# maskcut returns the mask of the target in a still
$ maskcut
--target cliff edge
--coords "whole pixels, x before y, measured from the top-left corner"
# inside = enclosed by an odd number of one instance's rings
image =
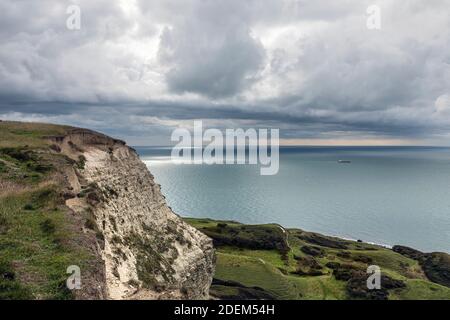
[[[82,163],[70,180],[71,189],[77,196],[66,201],[67,205],[76,212],[91,209],[95,221],[104,238],[104,247],[101,254],[106,266],[106,281],[108,296],[113,299],[134,298],[157,299],[161,298],[168,299],[174,298],[201,299],[208,298],[208,291],[212,280],[213,266],[213,252],[212,241],[203,234],[182,221],[167,205],[159,187],[145,165],[140,160],[136,152],[121,141],[112,139],[91,131],[75,129],[63,137],[58,137],[51,139],[61,148],[61,152]]]
[[[65,264],[81,264],[82,288],[72,294],[77,298],[144,299],[207,299],[214,271],[214,252],[212,240],[183,221],[168,207],[153,177],[134,150],[123,142],[89,130],[45,125],[4,122],[0,124],[8,140],[1,141],[0,162],[4,168],[1,179],[3,187],[0,191],[4,200],[29,194],[31,203],[42,188],[50,188],[55,196],[55,209],[48,208],[48,200],[39,208],[30,203],[30,210],[45,221],[50,221],[52,232],[44,236],[54,238],[59,228],[48,210],[61,211],[61,228],[70,229],[72,236],[65,234],[61,250],[78,250],[83,258]],[[26,257],[12,257],[3,263],[15,276],[22,287],[27,288],[32,280],[27,280],[27,274],[14,265],[26,261]],[[18,173],[25,163],[26,168],[41,168],[41,172],[36,172],[33,182],[29,179],[30,173],[24,174]],[[61,279],[58,284],[61,288],[66,266],[62,263],[58,274]],[[46,294],[30,292],[31,296],[47,298]],[[21,215],[26,210],[25,205],[16,214]],[[61,253],[55,247],[55,253]]]

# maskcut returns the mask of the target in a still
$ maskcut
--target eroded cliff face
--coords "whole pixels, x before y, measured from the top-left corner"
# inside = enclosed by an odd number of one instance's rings
[[[185,223],[168,207],[159,187],[145,165],[140,160],[135,151],[120,141],[86,130],[75,130],[66,136],[52,139],[62,152],[77,163],[77,168],[67,172],[67,179],[70,183],[70,191],[74,196],[69,198],[66,203],[71,209],[81,215],[90,215],[98,237],[99,251],[105,263],[106,292],[110,299],[207,299],[214,269],[214,251],[211,239]]]

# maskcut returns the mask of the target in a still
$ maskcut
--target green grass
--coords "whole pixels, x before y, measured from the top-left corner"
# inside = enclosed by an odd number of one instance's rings
[[[237,254],[252,258],[259,259],[270,264],[275,267],[283,269],[289,269],[289,264],[283,259],[281,253],[276,250],[256,250],[246,249],[234,247],[230,247],[226,246],[220,248],[220,252],[231,254]]]
[[[47,124],[0,121],[0,299],[71,299],[75,296],[66,289],[67,269],[71,264],[81,267],[83,280],[87,282],[93,277],[93,272],[100,260],[90,245],[94,240],[92,232],[81,233],[80,220],[84,222],[83,217],[74,217],[66,206],[64,197],[69,187],[64,175],[67,170],[84,166],[85,159],[80,157],[78,162],[61,153],[60,147],[53,143],[51,138],[67,135],[74,128]],[[91,296],[91,291],[81,289],[80,296]]]
[[[407,278],[414,275],[414,273],[417,275],[420,269],[417,261],[413,260],[387,249],[382,249],[375,251],[363,251],[358,253],[371,258],[372,262],[371,264],[380,266],[384,269],[386,273],[387,273],[395,278]]]
[[[72,298],[72,294],[65,288],[65,281],[67,277],[66,270],[68,266],[73,265],[83,266],[88,257],[83,250],[77,250],[69,244],[73,235],[67,220],[66,213],[58,209],[58,198],[54,188],[44,188],[32,192],[28,191],[0,198],[0,220],[3,226],[0,233],[0,265],[9,266],[10,271],[14,276],[14,281],[7,281],[3,280],[2,285],[10,288],[3,291],[3,298],[13,298],[67,299]],[[35,209],[29,210],[25,209],[26,204],[30,204]]]
[[[0,148],[0,178],[27,185],[39,183],[45,179],[48,175],[48,174],[54,170],[54,166],[46,159],[35,150],[27,147],[19,147],[13,148],[9,147],[7,148]]]
[[[294,285],[282,275],[280,271],[269,263],[265,263],[257,258],[249,257],[241,255],[235,255],[217,252],[216,277],[222,280],[231,280],[236,281],[248,287],[261,287],[273,295],[280,299],[295,299],[299,298]]]
[[[218,223],[225,223],[231,226],[238,226],[242,225],[241,223],[234,221],[218,221],[207,218],[190,218],[186,217],[182,219],[187,222],[191,225],[198,229],[216,227]]]
[[[0,122],[0,148],[15,148],[19,147],[38,148],[47,147],[49,143],[48,141],[41,138],[48,136],[62,135],[71,127],[48,124],[34,123],[25,123],[5,121]]]
[[[361,270],[366,270],[367,266],[372,264],[380,266],[383,275],[405,282],[405,288],[393,289],[389,290],[389,299],[450,299],[450,288],[429,281],[425,279],[421,268],[417,261],[413,260],[384,247],[358,242],[339,239],[306,232],[298,229],[288,229],[286,236],[277,225],[260,225],[248,226],[232,221],[216,221],[209,219],[203,219],[185,218],[186,221],[209,236],[213,238],[217,252],[216,279],[237,282],[248,287],[260,287],[278,299],[349,299],[347,292],[347,282],[335,278],[332,270],[325,265],[330,262],[335,262],[344,265],[351,265]],[[279,245],[269,249],[252,247],[247,240],[267,242],[267,234],[271,234],[271,240],[275,234],[277,241],[281,239],[289,244],[289,249],[286,253]],[[322,275],[312,276],[294,274],[300,264],[312,259],[319,265]],[[318,255],[313,257],[301,250],[303,246],[315,247]],[[228,295],[239,291],[235,288],[218,286],[213,289],[223,291]],[[244,238],[234,242],[233,245],[223,239]]]
[[[333,276],[329,276],[305,277],[291,276],[286,277],[294,283],[302,299],[309,300],[333,300],[344,299],[346,298],[345,289],[345,282],[335,280]]]
[[[391,298],[395,300],[397,299],[406,300],[446,300],[450,299],[450,291],[448,287],[445,287],[438,284],[432,283],[428,281],[416,279],[411,279],[406,281],[407,287],[400,291],[395,291],[391,294]]]
[[[217,269],[215,277],[224,280],[236,281],[246,286],[254,286],[262,288],[279,299],[312,299],[316,300],[329,299],[343,299],[345,296],[344,283],[336,280],[332,276],[312,277],[301,277],[290,275],[285,275],[278,270],[279,269],[266,260],[262,260],[262,258],[253,256],[248,256],[243,252],[239,251],[237,255],[226,253],[218,252],[217,259]],[[262,255],[260,253],[255,256]]]

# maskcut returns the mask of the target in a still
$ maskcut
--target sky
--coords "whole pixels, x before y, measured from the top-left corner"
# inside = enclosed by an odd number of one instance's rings
[[[283,144],[334,145],[450,145],[450,0],[367,1],[363,0],[322,1],[300,0],[77,0],[0,0],[0,119],[59,123],[90,128],[125,140],[132,145],[169,145],[172,130],[182,127],[191,128],[194,120],[202,120],[205,128],[278,128]],[[374,5],[380,9],[380,29],[367,28],[367,8]],[[74,17],[67,10],[73,4],[80,8],[80,29],[67,28],[67,20]]]

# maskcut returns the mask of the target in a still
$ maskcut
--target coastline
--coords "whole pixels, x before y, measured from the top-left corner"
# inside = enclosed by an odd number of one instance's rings
[[[396,246],[391,249],[382,246],[286,227],[281,224],[244,224],[232,221],[180,217],[168,206],[164,195],[154,177],[135,152],[123,142],[89,130],[51,125],[1,122],[0,130],[7,139],[0,139],[0,182],[11,190],[0,195],[0,268],[10,277],[0,280],[0,285],[12,290],[0,293],[11,299],[206,299],[210,296],[216,299],[302,299],[450,299],[450,255],[443,253],[425,253],[408,247]],[[83,290],[72,292],[60,284],[67,279],[67,264],[83,266]],[[369,291],[366,285],[368,266],[377,265],[382,271],[383,287],[378,291]],[[30,278],[29,269],[17,268],[20,264],[35,269],[40,277]],[[207,198],[207,185],[195,184],[203,190],[202,196]],[[36,264],[29,254],[39,257],[44,263]],[[31,230],[32,238],[22,236]],[[38,279],[54,279],[44,283]],[[31,253],[25,248],[34,248]]]
[[[247,296],[255,298],[270,295],[277,299],[424,299],[418,287],[430,286],[426,290],[428,296],[433,292],[438,293],[434,299],[450,299],[450,280],[447,275],[450,270],[450,256],[445,253],[426,253],[407,247],[398,245],[388,248],[384,246],[324,235],[293,228],[284,228],[277,224],[265,224],[253,225],[230,221],[213,220],[208,218],[182,218],[187,222],[213,239],[217,257],[216,268],[211,294],[217,298],[237,299]],[[365,287],[368,269],[370,265],[379,267],[383,276],[385,288],[380,294],[374,294]],[[262,288],[263,291],[253,292],[254,287]],[[280,284],[289,289],[279,290]],[[297,290],[299,283],[303,289]],[[235,294],[230,294],[231,289]]]

